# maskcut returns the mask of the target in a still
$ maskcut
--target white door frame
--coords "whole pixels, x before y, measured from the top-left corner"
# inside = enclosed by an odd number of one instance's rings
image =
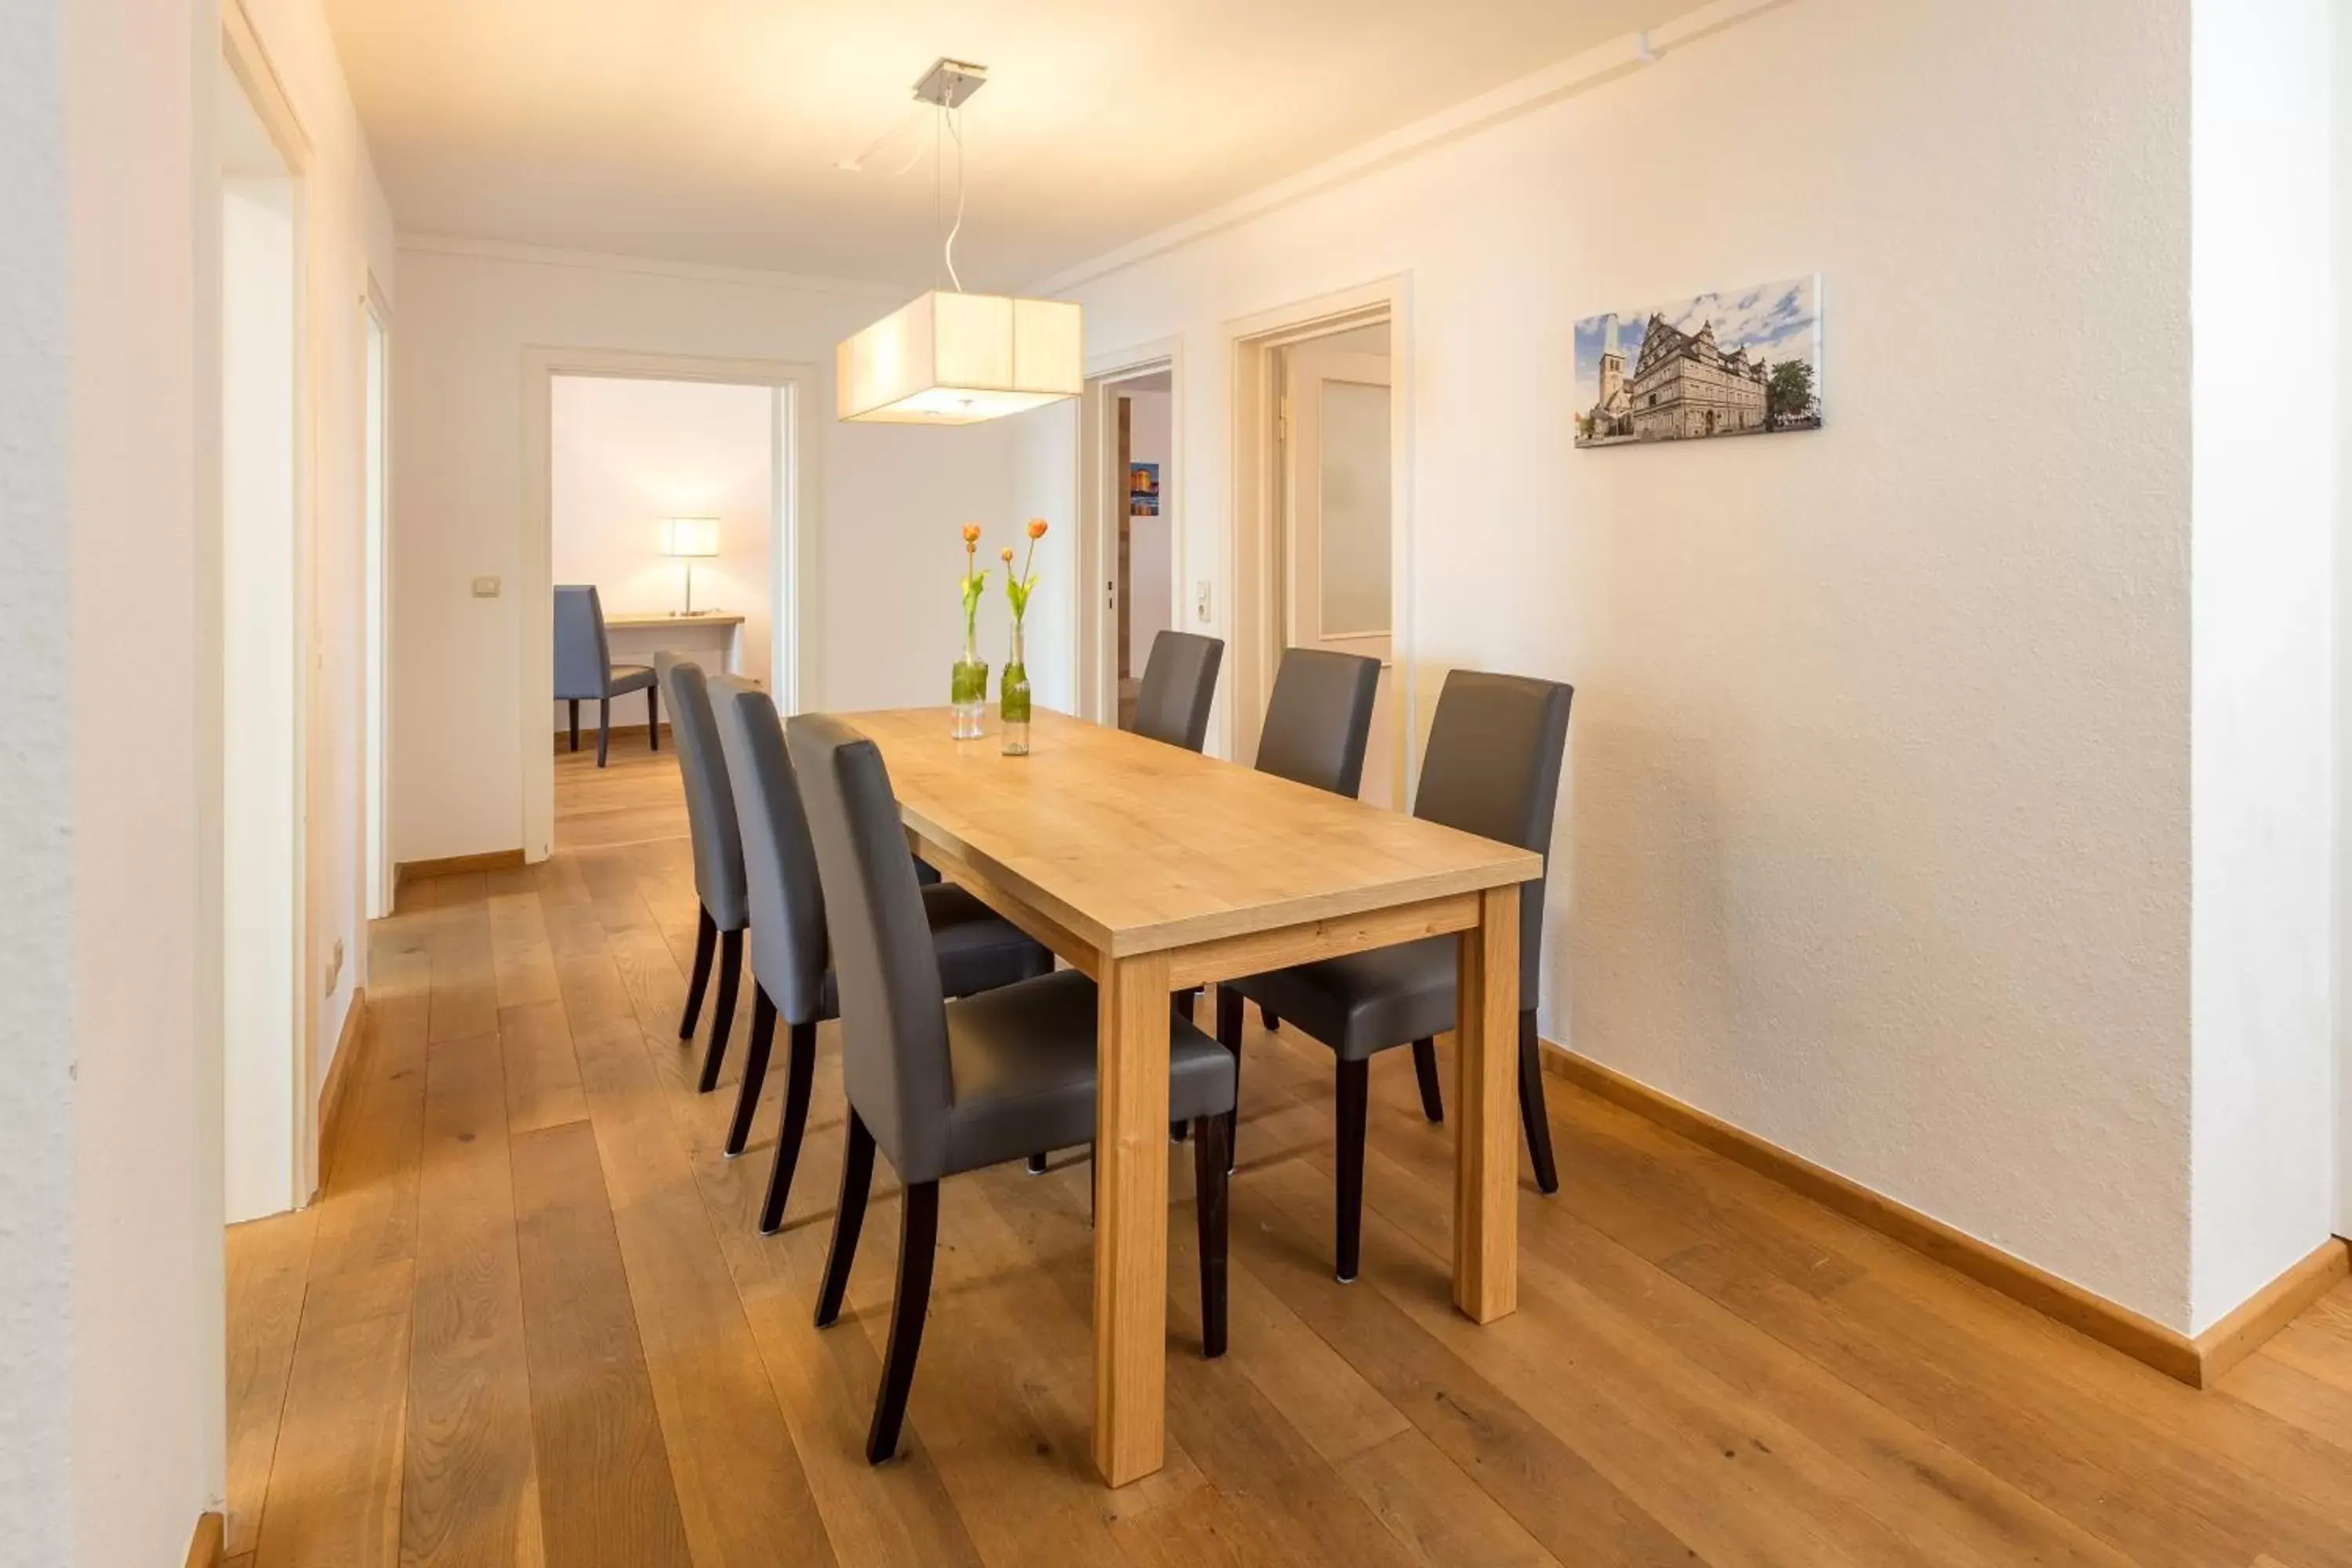
[[[369,921],[391,914],[396,868],[391,855],[389,812],[393,794],[390,717],[394,710],[392,542],[392,308],[370,267],[359,305],[362,318],[360,513],[366,542],[360,577],[363,699],[368,710],[362,733],[363,788],[361,858],[363,872],[362,932]],[[382,386],[373,385],[367,351],[370,331],[383,340]],[[380,433],[368,420],[372,405],[381,416],[381,452],[370,453],[370,440]],[[363,953],[352,955],[363,980],[366,972]],[[374,508],[375,527],[368,528],[371,505]]]
[[[1221,331],[1231,379],[1232,512],[1223,591],[1228,607],[1222,620],[1233,645],[1223,723],[1223,756],[1252,756],[1285,639],[1278,553],[1283,467],[1270,435],[1277,397],[1276,348],[1385,321],[1391,328],[1392,655],[1396,678],[1395,751],[1408,787],[1417,778],[1421,732],[1412,553],[1414,521],[1411,275],[1399,274],[1227,321]]]
[[[1076,700],[1078,715],[1098,723],[1116,725],[1118,716],[1116,617],[1106,615],[1105,595],[1092,584],[1108,581],[1117,549],[1116,527],[1124,496],[1123,477],[1116,472],[1116,421],[1106,416],[1119,384],[1166,371],[1171,382],[1171,446],[1161,504],[1171,542],[1169,626],[1185,625],[1186,539],[1182,518],[1190,486],[1182,482],[1184,445],[1182,339],[1170,337],[1087,357],[1079,437],[1080,525],[1076,579],[1078,585]],[[1171,506],[1167,479],[1177,479]]]
[[[317,954],[314,834],[317,762],[311,755],[320,658],[316,595],[317,465],[320,332],[310,285],[319,270],[309,178],[313,148],[242,0],[226,0],[221,11],[220,58],[268,133],[290,187],[293,254],[293,434],[292,645],[286,650],[294,672],[292,756],[292,874],[286,892],[293,906],[290,996],[293,1092],[288,1108],[291,1156],[285,1206],[306,1205],[318,1188],[320,1074],[313,977],[322,974]],[[220,602],[219,555],[215,554],[211,625],[206,628],[210,770],[217,781],[226,759],[224,733],[226,692],[219,686],[224,629]],[[218,973],[226,954],[226,933],[215,921],[199,958]],[[215,834],[223,830],[225,801],[207,813]],[[215,871],[215,893],[224,886]]]
[[[781,393],[772,431],[771,606],[774,621],[769,685],[782,713],[796,712],[817,686],[812,650],[821,647],[817,586],[818,367],[813,363],[605,350],[532,347],[524,351],[525,486],[518,557],[520,701],[517,719],[521,742],[525,858],[543,860],[552,850],[554,758],[549,719],[552,688],[551,448],[552,384],[558,375],[766,386]]]

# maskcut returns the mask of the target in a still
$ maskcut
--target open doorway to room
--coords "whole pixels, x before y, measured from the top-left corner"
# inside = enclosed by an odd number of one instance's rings
[[[1180,565],[1183,488],[1178,458],[1178,374],[1171,353],[1150,349],[1097,372],[1087,380],[1082,421],[1080,581],[1089,585],[1081,604],[1080,714],[1103,723],[1131,729],[1140,679],[1156,634],[1183,624]]]
[[[1116,387],[1118,462],[1114,474],[1126,477],[1113,505],[1118,532],[1110,597],[1118,621],[1113,651],[1117,659],[1118,727],[1132,730],[1139,680],[1158,632],[1177,626],[1172,520],[1172,399],[1170,373],[1163,369]]]
[[[226,1218],[233,1222],[292,1209],[309,1198],[314,1164],[315,1054],[310,1038],[305,968],[309,813],[307,730],[311,636],[308,594],[310,462],[303,360],[306,266],[302,170],[307,147],[271,78],[231,51],[216,79],[221,143],[221,452],[220,710],[222,1018]]]
[[[778,506],[774,437],[782,390],[761,384],[559,374],[551,390],[550,525],[560,645],[566,615],[601,616],[611,666],[619,672],[648,669],[662,651],[691,658],[710,674],[745,675],[767,684],[772,642],[772,557]],[[651,689],[632,689],[604,703],[573,696],[560,648],[553,726],[560,774],[572,780],[555,818],[558,847],[574,848],[612,842],[614,832],[641,834],[647,825],[642,762],[655,762],[669,725]],[[664,816],[676,813],[676,833],[685,833],[683,800],[672,784],[652,786]],[[593,605],[577,591],[593,588]]]
[[[1406,371],[1394,352],[1403,288],[1393,281],[1272,313],[1233,327],[1237,435],[1234,564],[1234,756],[1250,757],[1284,649],[1311,647],[1377,658],[1382,668],[1361,791],[1365,802],[1402,809],[1406,803],[1414,731],[1406,574],[1409,481],[1404,428]]]
[[[604,703],[592,694],[578,700],[579,747],[573,747],[573,689],[590,689],[568,665],[560,687],[556,655],[557,591],[594,589],[610,666],[650,668],[663,650],[694,658],[711,673],[733,672],[765,684],[786,713],[797,708],[803,686],[803,649],[813,645],[811,541],[800,523],[813,491],[814,366],[591,351],[532,351],[527,449],[535,454],[522,538],[524,804],[527,856],[614,841],[614,834],[644,837],[649,800],[670,802],[684,834],[684,805],[673,778],[647,785],[646,771],[671,767],[666,721],[639,679]],[[558,765],[576,773],[559,826],[555,784]],[[585,593],[565,592],[565,616],[585,610]],[[604,768],[598,768],[600,717],[608,720]]]

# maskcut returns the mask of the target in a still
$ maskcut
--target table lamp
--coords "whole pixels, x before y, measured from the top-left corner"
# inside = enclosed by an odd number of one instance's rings
[[[718,555],[719,519],[707,517],[680,517],[661,519],[660,554],[685,559],[686,597],[683,616],[695,616],[692,605],[692,560]]]

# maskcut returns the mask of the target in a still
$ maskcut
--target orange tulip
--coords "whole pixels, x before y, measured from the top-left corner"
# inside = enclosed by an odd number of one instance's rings
[[[1013,552],[1010,546],[1002,547],[1000,553],[1002,560],[1009,565],[1013,559]]]
[[[981,527],[976,523],[966,523],[961,530],[962,537],[967,545],[975,545],[982,534]]]
[[[1047,522],[1043,518],[1032,518],[1027,524],[1027,535],[1033,541],[1042,538],[1047,531]]]

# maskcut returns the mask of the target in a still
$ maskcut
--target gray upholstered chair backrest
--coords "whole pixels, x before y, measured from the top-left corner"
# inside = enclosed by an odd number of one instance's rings
[[[713,715],[735,805],[746,881],[751,970],[785,1024],[810,1023],[819,1018],[828,955],[826,910],[803,804],[774,706],[766,692],[740,677],[721,677],[709,681]]]
[[[844,1085],[850,1103],[906,1184],[935,1180],[946,1173],[952,1081],[939,963],[895,796],[878,748],[838,721],[818,713],[793,717],[788,733],[791,754],[802,783],[835,936],[835,963],[841,1001]]]
[[[1426,744],[1414,816],[1549,856],[1573,689],[1565,684],[1522,677],[1457,669],[1450,672],[1442,689]],[[1523,1010],[1537,1004],[1545,878],[1522,884],[1520,998]]]
[[[1160,630],[1152,645],[1138,695],[1135,732],[1197,752],[1202,750],[1224,644],[1219,639],[1177,631]]]
[[[706,676],[698,663],[664,654],[657,658],[656,668],[662,673],[687,803],[698,895],[719,931],[741,930],[748,921],[746,876],[736,806],[727,763],[717,729]]]
[[[1326,650],[1293,647],[1284,652],[1260,734],[1256,769],[1351,798],[1359,795],[1381,668],[1377,659]]]
[[[561,585],[554,587],[554,697],[558,700],[602,699],[605,695],[611,667],[605,625],[597,589],[593,585]]]

